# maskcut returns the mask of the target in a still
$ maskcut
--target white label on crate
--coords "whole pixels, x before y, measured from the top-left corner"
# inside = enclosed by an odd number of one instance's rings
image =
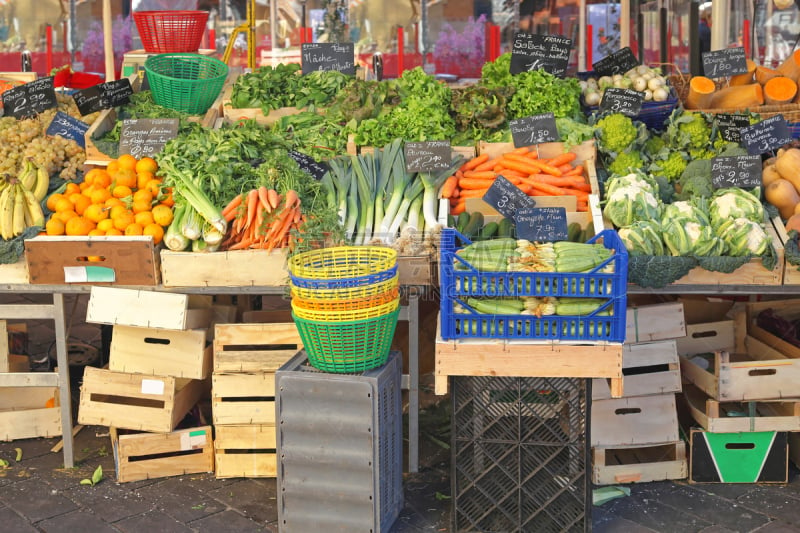
[[[165,384],[162,380],[142,379],[141,390],[142,394],[162,395],[164,394]]]
[[[180,441],[181,451],[185,451],[204,447],[206,444],[206,434],[204,430],[198,430],[183,433],[181,434]]]

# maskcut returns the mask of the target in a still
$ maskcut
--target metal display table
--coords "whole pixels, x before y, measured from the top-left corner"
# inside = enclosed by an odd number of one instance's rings
[[[35,387],[50,386],[59,388],[62,428],[64,468],[74,467],[72,408],[66,330],[67,319],[64,307],[64,294],[90,294],[92,285],[38,285],[23,283],[3,283],[0,279],[0,294],[18,295],[29,294],[50,294],[53,300],[51,304],[0,304],[0,319],[31,320],[53,320],[54,324],[57,365],[58,371],[53,373],[32,372],[22,373],[0,373],[0,387]],[[419,292],[411,287],[402,287],[407,303],[401,306],[399,320],[409,321],[408,348],[409,372],[402,376],[402,388],[409,391],[409,429],[408,467],[410,472],[418,472],[419,455]],[[281,286],[205,287],[173,287],[149,286],[119,287],[123,288],[207,295],[257,295],[282,294],[286,289]]]

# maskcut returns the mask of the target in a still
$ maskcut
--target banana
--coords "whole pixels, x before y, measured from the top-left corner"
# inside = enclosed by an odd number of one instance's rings
[[[0,197],[0,237],[5,240],[9,240],[13,238],[13,225],[14,199],[16,187],[10,186],[5,189]]]
[[[39,226],[44,227],[45,221],[43,210],[40,203],[31,191],[23,190],[25,209],[26,227]]]
[[[36,200],[40,203],[46,197],[50,183],[50,176],[46,169],[38,166],[36,168],[36,178],[34,187],[31,189]]]
[[[37,176],[37,172],[36,167],[30,159],[26,159],[24,163],[23,170],[18,174],[18,178],[23,187],[28,190],[33,190],[36,184]]]
[[[17,189],[15,193],[12,226],[13,236],[21,235],[25,230],[25,212],[26,208],[25,195],[25,190],[21,185],[17,185]]]

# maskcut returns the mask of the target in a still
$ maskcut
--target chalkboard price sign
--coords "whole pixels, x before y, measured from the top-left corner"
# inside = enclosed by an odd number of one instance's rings
[[[712,158],[712,185],[716,188],[734,187],[745,188],[761,187],[762,183],[762,167],[760,155],[749,155],[747,156],[721,157]]]
[[[450,141],[424,141],[420,142],[405,142],[404,151],[407,172],[433,172],[439,170],[447,169],[450,165],[452,161],[452,154]]]
[[[128,78],[123,78],[123,79],[111,81],[101,84],[103,95],[108,102],[110,107],[115,107],[128,104],[133,93],[133,89]]]
[[[122,79],[99,84],[76,92],[73,96],[75,102],[82,116],[129,103],[129,97],[133,94],[133,90],[129,80],[125,78]]]
[[[32,117],[48,109],[54,108],[58,105],[54,88],[53,77],[41,78],[29,83],[15,87],[3,93],[2,99],[5,116],[12,116],[16,118],[21,119]]]
[[[553,112],[522,118],[509,121],[509,125],[512,135],[514,146],[518,148],[549,142],[557,141],[560,139]]]
[[[85,148],[85,133],[89,128],[89,124],[72,117],[65,113],[58,111],[48,127],[46,134],[53,136],[60,136],[67,139],[75,140],[81,147]]]
[[[594,63],[592,66],[595,75],[599,76],[619,74],[623,74],[633,68],[639,65],[639,61],[628,46],[617,51]]]
[[[779,114],[764,120],[756,124],[740,129],[742,142],[750,155],[758,155],[775,150],[792,141],[792,137],[788,130],[788,126],[783,115]]]
[[[702,54],[703,67],[705,76],[711,78],[721,78],[746,73],[748,70],[744,47],[736,47],[734,48],[728,48],[706,52]]]
[[[138,159],[147,156],[152,157],[160,151],[168,141],[176,137],[179,125],[179,119],[124,119],[120,135],[119,153],[132,155]]]
[[[562,36],[530,34],[522,31],[515,34],[512,50],[510,69],[510,74],[518,74],[523,72],[541,69],[558,77],[563,77],[567,68],[572,47],[572,40]]]
[[[641,110],[644,99],[644,93],[636,90],[620,88],[609,88],[604,91],[602,99],[599,106],[602,113],[606,111],[616,113],[620,113],[630,117],[637,117]]]
[[[535,242],[551,242],[567,240],[568,236],[568,226],[565,207],[548,207],[536,208],[520,208],[514,217],[516,232],[519,238]]]
[[[329,170],[328,166],[324,163],[318,162],[309,156],[296,151],[289,151],[288,155],[298,163],[299,168],[307,173],[317,180],[321,180],[322,178]]]
[[[750,122],[748,117],[744,115],[732,114],[716,114],[715,119],[722,138],[727,141],[737,143],[741,142],[741,135],[739,129],[750,126]]]
[[[535,206],[535,201],[511,182],[499,174],[482,198],[482,200],[494,208],[505,217],[513,219],[518,210],[523,208]]]
[[[301,52],[302,66],[302,74],[307,74],[314,71],[326,71],[330,70],[342,72],[347,75],[355,75],[354,47],[354,43],[303,43]]]

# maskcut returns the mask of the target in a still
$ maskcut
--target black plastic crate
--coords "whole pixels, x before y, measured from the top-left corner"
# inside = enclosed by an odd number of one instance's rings
[[[591,527],[590,457],[588,416],[590,411],[591,381],[583,379],[551,378],[453,377],[451,381],[453,406],[452,433],[452,483],[454,532],[473,531],[500,533],[533,532],[589,531]]]

